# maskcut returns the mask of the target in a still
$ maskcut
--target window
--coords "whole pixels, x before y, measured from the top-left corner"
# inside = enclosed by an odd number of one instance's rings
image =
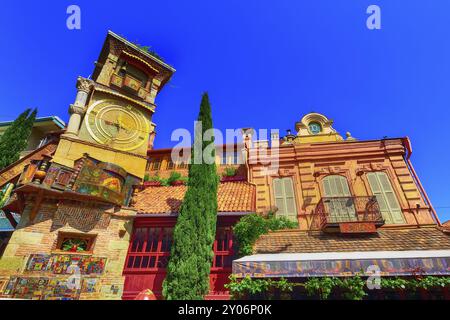
[[[319,134],[322,130],[322,129],[321,125],[317,122],[311,122],[309,125],[309,129],[312,134]]]
[[[153,163],[152,164],[152,169],[153,171],[157,171],[160,170],[161,166],[161,159],[155,159]]]
[[[170,158],[167,163],[167,170],[170,170],[174,169],[175,166],[172,160]]]
[[[60,233],[58,237],[57,245],[56,249],[61,251],[77,253],[84,252],[88,252],[92,251],[95,235],[82,235],[74,233]]]
[[[374,196],[376,196],[380,210],[384,219],[387,224],[400,224],[405,223],[404,217],[402,211],[387,175],[385,172],[371,172],[367,174],[367,175],[371,190]]]
[[[347,180],[344,176],[336,175],[331,175],[323,178],[323,186],[325,199],[324,203],[329,214],[329,222],[333,223],[355,221],[357,217],[353,198],[350,192]]]
[[[145,227],[135,229],[132,239],[127,259],[126,266],[127,269],[136,269],[140,270],[157,269],[164,269],[167,267],[168,259],[170,252],[172,241],[173,228],[169,227]]]
[[[148,80],[148,77],[146,73],[130,64],[129,64],[125,62],[119,73],[120,76],[124,77],[128,75],[134,78],[139,82],[142,87],[146,87],[145,86]]]
[[[239,164],[239,152],[235,151],[233,152],[224,152],[222,153],[222,157],[221,164],[224,165],[234,165]]]
[[[181,161],[178,165],[178,169],[186,169],[188,166],[186,162],[185,161]]]
[[[159,269],[166,269],[168,262],[172,243],[173,231],[173,227],[141,227],[135,229],[132,238],[126,262],[126,271],[156,271]],[[215,269],[232,268],[232,262],[235,258],[235,243],[233,240],[233,235],[232,228],[222,227],[218,227],[216,234],[216,238],[213,245],[214,257],[212,268]]]
[[[146,169],[146,171],[150,171],[152,164],[154,160],[150,158],[147,160]]]
[[[281,179],[274,179],[273,182],[274,195],[275,199],[275,204],[278,209],[277,216],[283,216],[291,220],[296,221],[297,219],[297,213],[295,197],[293,186],[293,182],[292,178],[283,178]]]
[[[237,252],[234,247],[235,243],[233,240],[233,233],[231,228],[222,227],[217,229],[216,234],[216,238],[214,242],[214,245],[213,249],[215,254],[213,263],[212,267],[213,269],[232,268],[232,262],[235,258],[235,252]]]

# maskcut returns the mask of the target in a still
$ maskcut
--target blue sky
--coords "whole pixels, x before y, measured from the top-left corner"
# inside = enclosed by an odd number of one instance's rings
[[[153,120],[159,125],[156,147],[171,147],[170,136],[174,128],[190,127],[197,114],[201,93],[206,90],[210,95],[215,126],[220,129],[252,126],[256,128],[279,128],[283,133],[306,113],[312,111],[322,112],[335,121],[335,128],[344,135],[347,130],[360,139],[410,136],[413,146],[413,163],[442,220],[450,219],[450,171],[447,166],[450,161],[450,132],[448,128],[450,92],[450,45],[448,15],[450,4],[449,0],[417,1],[356,0],[352,1],[325,0],[295,1],[134,1],[129,3],[121,1],[2,1],[0,17],[1,42],[0,55],[2,75],[0,89],[0,120],[14,119],[25,107],[39,107],[39,116],[56,115],[68,120],[67,108],[75,96],[75,83],[77,75],[90,76],[108,29],[133,41],[152,46],[166,61],[177,69],[174,78],[157,99],[157,111]],[[82,13],[81,30],[71,31],[66,28],[66,8],[73,3],[79,5]],[[366,29],[366,8],[371,4],[380,5],[382,12],[382,30]]]

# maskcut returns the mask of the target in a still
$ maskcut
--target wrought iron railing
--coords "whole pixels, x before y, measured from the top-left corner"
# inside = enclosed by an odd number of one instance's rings
[[[321,230],[328,226],[339,225],[340,223],[357,222],[372,222],[381,226],[384,222],[377,200],[375,196],[363,196],[361,197],[328,197],[322,198],[316,207],[311,229]]]

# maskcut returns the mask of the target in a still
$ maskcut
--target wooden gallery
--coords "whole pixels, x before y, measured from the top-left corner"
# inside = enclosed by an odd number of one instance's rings
[[[0,171],[1,204],[0,253],[0,297],[27,299],[134,299],[142,290],[151,289],[158,299],[162,299],[162,286],[170,253],[173,229],[187,187],[180,177],[186,177],[190,150],[183,150],[184,157],[178,162],[171,159],[171,149],[154,149],[155,125],[152,121],[156,97],[174,73],[174,69],[147,51],[109,31],[91,79],[78,78],[76,100],[69,108],[70,120],[66,127],[57,117],[45,119],[35,125],[45,135],[15,163]],[[333,122],[321,113],[308,113],[295,124],[296,134],[288,133],[283,138],[273,134],[269,141],[255,140],[251,129],[242,130],[242,143],[217,147],[217,165],[222,178],[218,193],[218,221],[208,299],[229,299],[231,293],[224,287],[230,276],[258,278],[284,278],[291,281],[315,277],[346,277],[376,265],[382,277],[410,277],[415,275],[446,276],[450,274],[450,229],[441,224],[411,163],[412,148],[408,137],[360,141],[348,134],[343,138],[333,127]],[[298,222],[298,228],[271,232],[260,237],[254,245],[252,255],[237,257],[237,244],[233,236],[233,227],[244,215],[269,213]],[[275,169],[258,159],[259,155],[272,155],[277,153],[279,164]],[[449,298],[447,288],[438,294]]]

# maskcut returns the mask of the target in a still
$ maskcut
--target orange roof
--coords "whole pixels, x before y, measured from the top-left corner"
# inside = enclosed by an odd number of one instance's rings
[[[135,202],[133,206],[141,214],[163,214],[178,213],[187,188],[185,185],[180,186],[170,186],[166,187],[162,186],[148,187],[144,190],[138,193],[134,198]],[[255,199],[256,191],[255,186],[247,182],[240,181],[238,182],[227,182],[219,184],[218,195],[218,212],[256,212]]]

